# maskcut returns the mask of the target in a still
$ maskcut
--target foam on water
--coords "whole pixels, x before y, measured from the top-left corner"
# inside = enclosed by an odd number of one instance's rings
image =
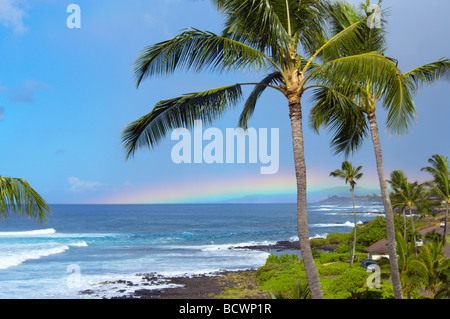
[[[264,265],[269,252],[244,248],[249,246],[274,244],[278,241],[298,241],[296,213],[296,205],[228,205],[85,205],[57,205],[51,208],[54,212],[45,229],[37,229],[21,220],[1,224],[0,231],[0,298],[99,298],[131,293],[137,289],[159,289],[172,285],[163,278],[179,276],[213,275],[221,271],[255,269]],[[312,205],[309,216],[311,238],[325,237],[328,233],[337,231],[348,232],[349,228],[354,226],[348,215],[327,215],[336,212],[345,212],[346,205]],[[138,273],[155,273],[158,279],[151,282],[142,281]],[[85,290],[95,291],[92,295],[78,295]],[[362,221],[370,220],[373,216],[358,216]],[[70,285],[71,279],[77,279],[78,285]],[[132,282],[138,286],[129,286],[124,280]]]
[[[7,232],[0,232],[0,237],[19,237],[38,236],[44,235],[55,234],[56,230],[52,228],[48,229],[34,230],[29,231],[25,231]]]

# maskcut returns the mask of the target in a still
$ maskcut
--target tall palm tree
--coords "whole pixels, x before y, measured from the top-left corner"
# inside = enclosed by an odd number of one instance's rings
[[[336,170],[330,173],[330,176],[340,178],[345,180],[345,183],[350,185],[350,189],[352,196],[353,205],[354,223],[354,236],[352,254],[350,262],[350,267],[351,267],[355,257],[356,251],[356,239],[357,231],[356,233],[357,226],[357,222],[355,204],[354,190],[356,183],[356,181],[363,177],[363,173],[360,172],[363,166],[353,167],[352,163],[348,161],[344,161],[341,166],[341,170]]]
[[[36,219],[40,222],[44,222],[47,218],[47,214],[50,214],[50,209],[46,203],[42,198],[29,184],[26,180],[17,178],[0,177],[0,219],[5,220],[10,214],[17,214],[24,215],[32,219]]]
[[[192,29],[183,32],[171,39],[146,47],[135,63],[135,74],[138,86],[146,77],[173,73],[183,69],[202,71],[261,70],[267,74],[262,80],[252,83],[240,83],[189,94],[158,102],[150,113],[131,123],[124,129],[122,138],[128,160],[140,147],[153,148],[170,130],[180,127],[192,128],[196,120],[200,119],[205,123],[210,123],[243,98],[242,87],[249,85],[255,87],[245,102],[238,125],[247,129],[247,122],[254,112],[258,99],[267,88],[275,89],[286,97],[291,123],[295,168],[297,184],[297,216],[300,247],[312,298],[323,298],[323,293],[309,241],[306,193],[306,169],[302,122],[302,98],[307,90],[326,85],[330,87],[339,86],[348,91],[354,85],[349,81],[336,81],[336,78],[351,78],[354,73],[364,74],[381,89],[385,89],[383,94],[395,98],[400,98],[402,92],[384,84],[397,79],[397,70],[390,60],[377,52],[363,53],[352,56],[329,55],[328,52],[337,52],[340,46],[350,47],[359,45],[360,34],[367,24],[364,20],[358,21],[337,33],[327,36],[324,25],[327,9],[322,0],[215,0],[218,10],[225,15],[225,27],[220,35],[207,31]],[[334,73],[334,81],[327,81]],[[401,77],[395,82],[403,82]]]
[[[388,248],[394,291],[396,298],[402,298],[401,285],[397,259],[393,210],[389,196],[384,172],[382,152],[376,115],[376,109],[378,102],[382,101],[384,107],[388,110],[387,127],[393,134],[400,134],[407,131],[416,116],[413,95],[422,84],[430,84],[435,81],[447,77],[450,73],[450,59],[441,59],[416,68],[404,74],[396,67],[397,76],[384,84],[384,89],[380,89],[379,84],[372,83],[368,77],[363,77],[348,79],[354,81],[352,93],[346,88],[340,88],[335,85],[333,90],[325,88],[316,92],[315,99],[316,103],[311,112],[310,120],[314,128],[318,131],[323,126],[328,126],[334,135],[331,143],[337,154],[344,153],[346,156],[357,149],[369,132],[373,143],[379,182],[385,210]],[[382,54],[385,50],[385,33],[382,22],[382,27],[378,29],[368,28],[360,41],[360,45],[355,53],[352,46],[347,48],[347,54],[351,56],[365,52],[371,52],[375,49]],[[361,6],[367,11],[359,16],[351,5],[343,6],[338,3],[333,6],[334,14],[333,24],[336,30],[340,30],[357,21],[365,18],[373,12],[367,12],[369,1],[365,6]],[[386,94],[386,89],[403,93],[399,95]],[[329,76],[328,81],[335,84],[340,79]],[[397,66],[396,60],[392,58],[387,58],[393,65]]]
[[[447,222],[450,203],[450,170],[448,157],[445,157],[441,155],[435,154],[427,161],[432,165],[422,168],[422,171],[425,171],[431,174],[434,178],[432,191],[441,201],[445,203],[446,209],[443,238],[443,246],[446,242]]]

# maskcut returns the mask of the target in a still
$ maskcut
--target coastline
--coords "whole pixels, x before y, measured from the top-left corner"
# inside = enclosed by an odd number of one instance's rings
[[[159,276],[153,273],[139,275],[141,279],[150,283],[160,280],[164,281],[166,285],[162,288],[144,288],[142,284],[133,292],[109,298],[107,299],[210,299],[223,298],[221,295],[234,289],[239,289],[239,297],[250,299],[268,299],[269,296],[267,292],[257,289],[256,269],[248,269],[246,270],[225,270],[207,274],[171,277],[167,277]],[[301,257],[298,241],[279,241],[275,244],[234,247],[234,249],[247,249],[264,251],[275,255],[290,254],[296,254]],[[87,290],[80,292],[83,295],[95,295],[94,290]],[[132,282],[121,281],[129,286],[138,286]],[[331,247],[323,247],[325,251]],[[100,283],[103,284],[110,284],[111,282]],[[236,295],[231,292],[232,298]],[[167,287],[168,284],[173,287]],[[230,296],[225,295],[227,299]]]

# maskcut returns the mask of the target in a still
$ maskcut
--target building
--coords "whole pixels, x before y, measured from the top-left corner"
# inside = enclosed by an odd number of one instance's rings
[[[387,239],[383,238],[369,247],[364,250],[369,253],[368,258],[370,260],[376,260],[380,259],[384,257],[389,258],[388,253],[388,244]]]

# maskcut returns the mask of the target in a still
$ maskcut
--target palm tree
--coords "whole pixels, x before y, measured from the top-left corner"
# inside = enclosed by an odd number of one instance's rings
[[[307,282],[302,282],[304,281],[297,280],[292,290],[287,293],[277,292],[270,292],[269,295],[271,299],[311,299],[311,293]]]
[[[353,243],[352,256],[350,262],[350,267],[351,267],[355,257],[356,251],[356,233],[357,223],[355,205],[354,188],[356,184],[356,181],[360,179],[364,174],[360,172],[363,166],[354,167],[349,161],[344,161],[341,166],[341,170],[336,170],[330,173],[330,176],[344,179],[346,184],[349,183],[350,185],[350,189],[352,196],[353,205],[354,223],[354,238]]]
[[[402,298],[401,286],[396,253],[395,231],[393,211],[387,188],[387,184],[384,173],[382,152],[376,115],[376,107],[379,101],[383,101],[383,106],[388,110],[387,127],[392,133],[397,134],[405,132],[412,123],[416,113],[412,96],[415,91],[423,84],[429,84],[448,75],[450,68],[450,60],[442,59],[416,68],[404,74],[396,67],[396,78],[384,83],[384,90],[366,77],[347,79],[355,81],[351,93],[348,88],[339,88],[335,85],[333,91],[328,87],[316,92],[315,99],[316,103],[311,112],[310,120],[314,128],[318,131],[323,126],[327,126],[335,133],[331,143],[337,154],[343,153],[347,156],[361,145],[364,138],[370,132],[373,144],[381,193],[385,209],[388,250],[391,268],[394,291],[396,298]],[[362,38],[356,52],[349,47],[346,52],[351,56],[365,52],[371,52],[375,49],[382,54],[386,50],[385,45],[384,28],[374,29],[369,28]],[[333,8],[335,13],[333,23],[336,30],[340,30],[357,21],[363,19],[372,13],[366,11],[366,15],[358,15],[350,5],[345,6],[335,5]],[[327,80],[331,83],[337,83],[340,79],[329,76]],[[396,59],[387,58],[393,65],[397,66]],[[396,92],[401,92],[401,94],[391,94],[385,90]],[[367,5],[362,7],[367,9],[369,2],[367,0]]]
[[[446,236],[447,224],[450,201],[450,170],[448,157],[445,157],[441,155],[435,154],[427,161],[432,165],[422,168],[422,170],[431,173],[434,179],[432,191],[441,201],[445,203],[446,209],[443,238],[443,244],[445,247],[446,241]]]
[[[414,255],[413,250],[404,237],[399,233],[401,232],[396,232],[396,238],[399,270],[400,271],[401,281],[403,285],[403,291],[408,297],[410,300],[410,295],[414,290],[420,286],[420,282],[414,276],[410,276],[409,264]]]
[[[403,184],[404,184],[406,180],[406,176],[404,175],[403,171],[399,170],[396,170],[391,173],[390,180],[387,181],[393,189],[393,192],[391,192],[390,197],[394,208],[397,207],[396,204],[395,200],[394,195],[403,191]],[[401,207],[401,211],[403,218],[403,236],[404,240],[406,240],[407,226],[406,220],[406,216],[404,206]],[[397,243],[398,245],[398,240]]]
[[[38,219],[38,222],[44,222],[47,218],[47,214],[50,213],[50,209],[46,203],[36,191],[30,186],[26,180],[17,178],[0,177],[0,219],[5,220],[10,214],[17,214],[24,215],[32,219]]]
[[[437,295],[443,292],[445,288],[448,292],[448,277],[450,266],[450,259],[444,257],[442,250],[442,242],[435,242],[431,244],[421,247],[419,255],[413,258],[409,263],[408,270],[409,276],[413,278],[418,284],[429,292],[433,298]]]
[[[150,113],[131,123],[124,129],[122,139],[128,160],[141,147],[153,148],[169,131],[179,127],[192,128],[196,120],[200,119],[205,123],[210,123],[221,116],[225,111],[239,102],[243,96],[241,88],[250,84],[254,88],[245,103],[238,125],[247,129],[247,123],[255,110],[258,99],[267,88],[275,89],[286,97],[291,122],[297,189],[297,219],[300,247],[312,298],[323,298],[323,293],[309,241],[306,193],[306,169],[302,122],[302,98],[307,90],[324,86],[334,88],[333,84],[349,91],[353,84],[349,81],[336,81],[336,78],[351,78],[354,73],[364,74],[389,96],[399,98],[403,93],[383,84],[397,79],[397,70],[390,60],[377,52],[363,53],[352,56],[331,56],[326,52],[337,52],[340,46],[350,47],[358,45],[362,30],[366,28],[366,20],[358,21],[332,36],[326,36],[324,26],[327,9],[322,0],[283,1],[275,0],[215,0],[218,10],[225,14],[225,27],[220,35],[211,32],[192,29],[183,32],[172,39],[146,47],[135,63],[135,74],[138,86],[146,77],[177,72],[183,68],[196,71],[262,70],[267,74],[260,82],[240,83],[189,94],[158,102]],[[334,81],[327,81],[334,73]],[[395,82],[403,82],[402,77]]]
[[[417,256],[417,249],[416,236],[414,222],[414,218],[412,212],[412,207],[418,208],[423,200],[423,196],[422,192],[423,188],[417,182],[413,183],[408,182],[407,178],[402,171],[398,170],[393,173],[394,177],[397,176],[402,176],[403,179],[399,185],[399,189],[392,194],[392,199],[394,204],[392,208],[400,208],[404,212],[407,207],[410,215],[412,227],[413,239],[415,250]],[[405,238],[406,241],[406,234],[404,234]],[[392,185],[393,182],[389,181]]]

